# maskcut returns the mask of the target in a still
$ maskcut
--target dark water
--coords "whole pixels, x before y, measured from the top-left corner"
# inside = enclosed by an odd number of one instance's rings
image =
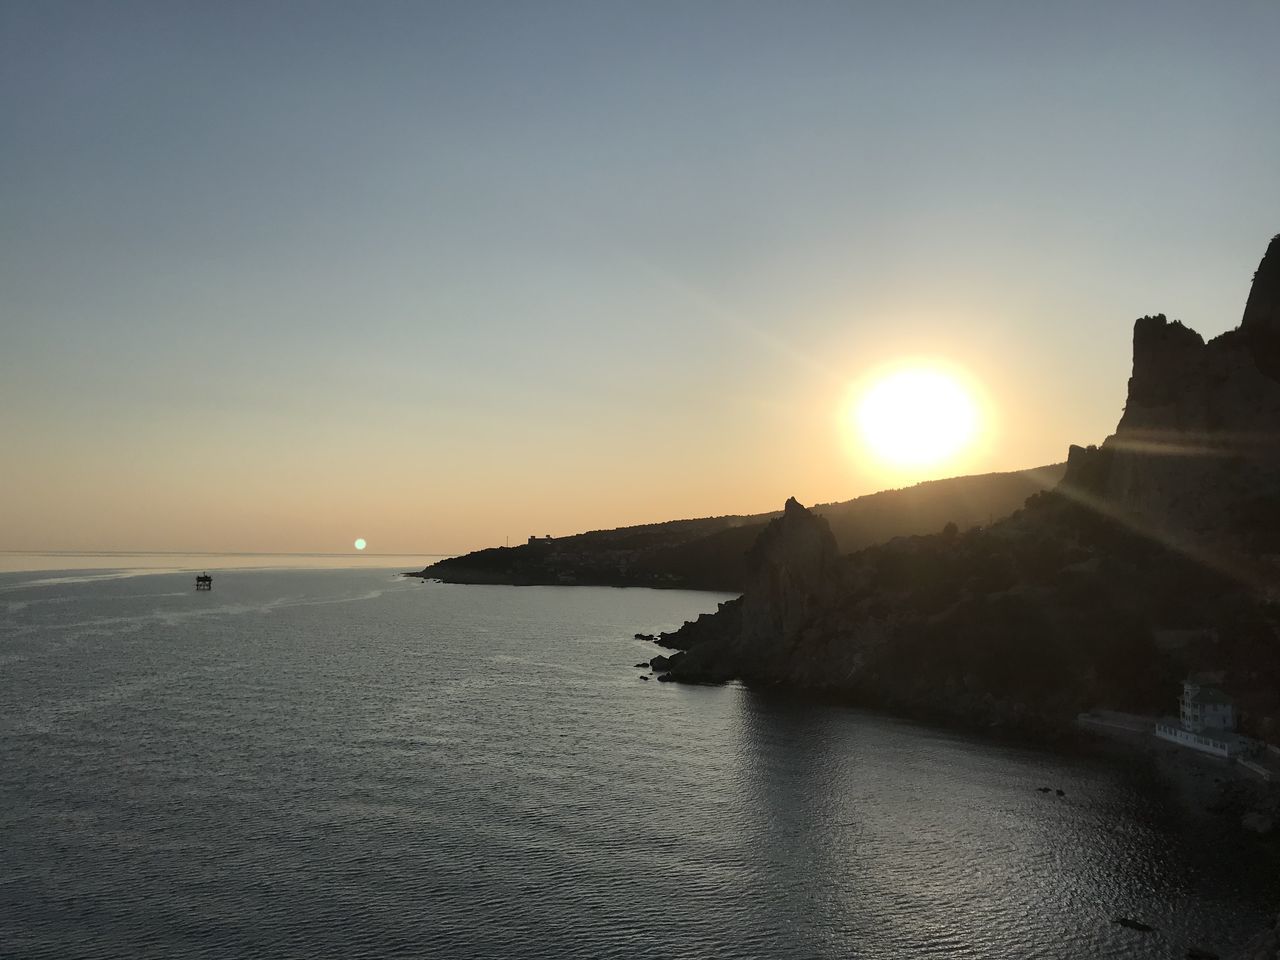
[[[864,957],[1181,957],[1192,942],[1227,952],[1261,926],[1277,889],[1259,855],[1219,835],[1217,820],[1186,817],[1141,764],[1016,748],[847,710],[767,699],[737,688],[693,688],[639,681],[630,665],[655,651],[630,635],[672,627],[723,599],[709,594],[598,589],[455,587],[400,581],[383,571],[223,572],[209,595],[193,593],[187,573],[24,585],[33,575],[0,576],[0,957]],[[1117,913],[1142,918],[1160,929],[1146,936],[1109,923]],[[1041,784],[1064,788],[1064,799],[1036,792]]]

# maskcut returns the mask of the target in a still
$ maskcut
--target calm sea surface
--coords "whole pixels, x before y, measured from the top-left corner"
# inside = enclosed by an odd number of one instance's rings
[[[656,652],[631,634],[672,628],[724,598],[710,594],[634,590],[447,586],[399,580],[389,570],[220,570],[211,593],[194,593],[190,574],[0,574],[0,957],[27,957],[858,958],[1181,957],[1192,943],[1226,952],[1260,928],[1277,892],[1269,866],[1219,832],[1218,820],[1184,813],[1141,762],[1054,755],[838,708],[800,705],[732,687],[708,688],[641,682],[632,664]],[[1146,936],[1109,923],[1116,914],[1140,918],[1160,929]]]

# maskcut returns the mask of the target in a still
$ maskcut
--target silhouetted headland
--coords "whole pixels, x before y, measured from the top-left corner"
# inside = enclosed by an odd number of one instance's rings
[[[449,582],[527,585],[588,585],[660,587],[740,592],[749,581],[748,553],[769,522],[781,513],[671,521],[557,538],[535,537],[520,546],[491,548],[440,561],[410,575]],[[896,537],[935,531],[950,522],[965,528],[1009,515],[1033,494],[1056,485],[1065,471],[1065,463],[1030,470],[943,479],[813,508],[828,521],[841,551],[849,552]]]
[[[744,595],[656,640],[680,652],[651,661],[660,679],[700,683],[739,680],[758,687],[782,687],[951,723],[1061,734],[1082,711],[1104,708],[1156,715],[1170,712],[1183,677],[1212,670],[1241,708],[1240,731],[1274,746],[1280,742],[1280,316],[1280,239],[1275,237],[1257,270],[1241,325],[1211,341],[1163,315],[1141,317],[1134,326],[1133,365],[1125,410],[1114,434],[1099,447],[1071,447],[1066,474],[1053,490],[1036,493],[1014,514],[989,526],[962,531],[954,523],[931,535],[903,537],[843,554],[827,519],[791,499],[760,535],[751,551]],[[1276,784],[1221,778],[1208,808],[1231,816],[1245,828],[1266,834],[1280,824]],[[1240,958],[1272,960],[1280,956],[1279,921],[1250,942]]]
[[[1134,364],[1126,408],[1115,433],[1098,448],[1071,448],[1066,475],[1053,490],[1036,493],[1012,516],[985,527],[905,537],[844,554],[826,519],[791,499],[753,545],[744,595],[659,641],[682,652],[667,659],[665,679],[705,682],[731,680],[835,693],[863,703],[944,719],[1028,728],[1067,724],[1081,711],[1100,706],[1154,713],[1168,710],[1182,677],[1199,670],[1217,670],[1243,710],[1245,732],[1280,741],[1280,609],[1276,587],[1280,544],[1280,367],[1273,366],[1280,323],[1280,244],[1276,238],[1256,275],[1243,324],[1206,344],[1195,332],[1162,316],[1139,318],[1134,330]]]

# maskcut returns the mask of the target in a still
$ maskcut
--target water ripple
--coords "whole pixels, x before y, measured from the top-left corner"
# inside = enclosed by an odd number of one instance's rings
[[[9,595],[0,671],[0,957],[201,957],[866,958],[1178,957],[1191,942],[1228,948],[1245,940],[1271,906],[1275,878],[1207,818],[1190,819],[1140,766],[1012,748],[870,715],[761,697],[741,689],[638,684],[631,663],[652,651],[631,634],[670,628],[721,600],[716,595],[645,591],[470,588],[391,583],[377,573],[256,573],[222,581],[218,599],[173,591],[123,593],[112,580],[40,585],[39,596],[76,589],[76,604],[38,604],[20,590]],[[1160,929],[1147,937],[1109,922],[1117,913],[1141,917]],[[1036,792],[1044,783],[1066,789],[1064,799]]]

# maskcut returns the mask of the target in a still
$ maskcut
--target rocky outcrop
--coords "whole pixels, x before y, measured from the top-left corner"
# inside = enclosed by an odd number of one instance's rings
[[[782,516],[770,522],[748,553],[749,578],[743,597],[663,638],[665,644],[689,651],[671,666],[673,675],[681,680],[718,680],[745,674],[761,679],[787,672],[787,661],[799,634],[821,612],[837,581],[836,568],[839,552],[828,522],[791,498],[786,501]]]
[[[1280,234],[1273,238],[1255,275],[1242,320],[1241,329],[1249,342],[1250,350],[1259,369],[1274,379],[1280,379]]]
[[[783,516],[767,526],[747,555],[751,578],[743,598],[741,636],[744,644],[752,648],[769,646],[793,635],[811,619],[833,583],[838,550],[828,522],[805,508],[793,497],[784,504]]]
[[[1098,448],[1071,448],[1065,479],[1055,490],[1030,497],[1024,509],[987,527],[898,538],[840,557],[825,520],[791,500],[750,552],[750,572],[743,596],[658,641],[683,651],[669,662],[667,678],[692,681],[742,680],[833,693],[856,702],[952,721],[1054,728],[1097,704],[1149,713],[1166,710],[1181,675],[1212,664],[1226,669],[1241,701],[1262,726],[1280,715],[1280,663],[1273,650],[1280,633],[1280,608],[1261,601],[1258,583],[1188,544],[1207,542],[1255,558],[1269,535],[1280,545],[1280,385],[1258,364],[1275,318],[1269,286],[1280,263],[1274,242],[1251,295],[1247,325],[1207,343],[1195,332],[1162,316],[1143,317],[1135,324],[1133,370],[1126,409],[1114,435]],[[1169,653],[1155,642],[1168,629],[1228,640]]]
[[[834,557],[819,518],[794,505],[760,546],[757,576],[744,595],[659,641],[683,651],[667,663],[670,679],[704,683],[736,679],[758,686],[782,685],[939,720],[979,725],[1008,724],[1044,730],[1063,728],[1080,711],[1101,703],[1148,713],[1163,709],[1183,667],[1159,661],[1148,607],[1159,612],[1157,623],[1177,628],[1202,623],[1235,587],[1188,559],[1060,495],[1045,493],[1020,514],[988,529],[946,530],[930,536],[902,538],[843,557]]]
[[[1275,238],[1257,271],[1241,326],[1206,343],[1195,331],[1162,315],[1141,317],[1133,326],[1133,366],[1125,409],[1115,433],[1098,448],[1072,448],[1061,490],[1176,543],[1210,540],[1229,550],[1265,550],[1273,540],[1280,542],[1280,238]]]
[[[710,681],[737,679],[753,685],[782,685],[939,720],[990,726],[1008,724],[1021,732],[1061,732],[1081,710],[1103,705],[1144,713],[1168,712],[1182,678],[1211,664],[1222,671],[1251,735],[1274,737],[1280,726],[1280,608],[1271,580],[1241,573],[1280,544],[1280,240],[1275,239],[1258,271],[1241,327],[1206,343],[1198,333],[1159,314],[1135,322],[1133,369],[1126,408],[1115,433],[1099,447],[1072,447],[1063,483],[1026,501],[1024,509],[985,528],[901,537],[840,557],[825,521],[790,499],[750,552],[751,572],[743,597],[659,640],[683,651],[667,660],[667,680]],[[1279,921],[1250,942],[1237,960],[1280,960]],[[1251,807],[1241,819],[1244,829],[1270,832],[1280,813]],[[1170,632],[1202,638],[1174,648],[1156,641]],[[1157,934],[1143,921],[1119,916],[1113,921],[1138,933]],[[1191,946],[1185,957],[1216,957],[1214,951]],[[1221,562],[1226,555],[1249,563]]]

